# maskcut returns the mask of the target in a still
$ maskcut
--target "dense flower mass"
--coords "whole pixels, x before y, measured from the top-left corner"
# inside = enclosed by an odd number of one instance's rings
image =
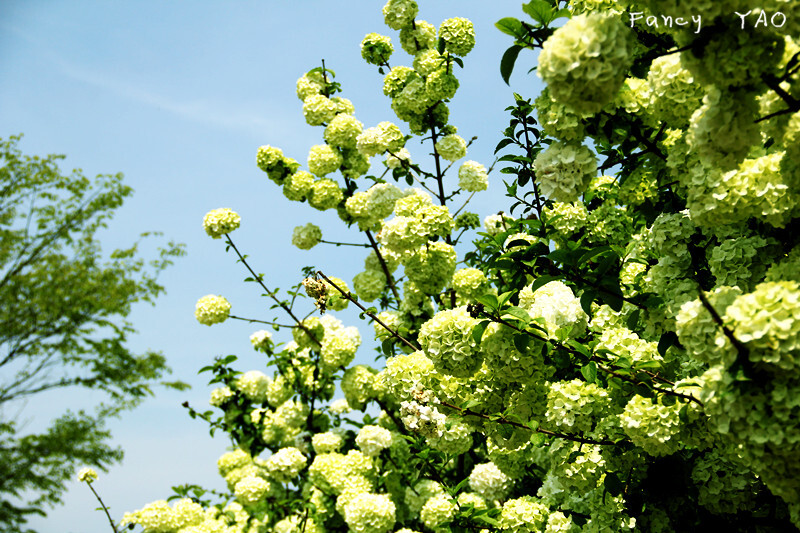
[[[596,158],[589,148],[583,145],[577,145],[570,143],[556,142],[538,154],[534,162],[537,177],[543,194],[554,201],[563,202],[571,202],[575,200],[581,195],[597,172],[597,163]]]
[[[361,41],[361,52],[362,56],[366,62],[371,64],[380,65],[387,63],[394,49],[391,43],[390,38],[376,33],[370,33]]]
[[[449,161],[455,161],[465,156],[467,151],[467,145],[465,140],[456,134],[451,134],[443,137],[436,143],[436,149],[440,156]]]
[[[331,69],[316,67],[296,82],[306,122],[324,127],[324,143],[310,148],[307,171],[274,146],[259,147],[256,162],[287,198],[337,218],[358,237],[331,241],[337,263],[344,252],[360,254],[364,267],[351,278],[342,265],[303,269],[303,284],[270,294],[272,308],[263,319],[276,332],[258,331],[250,339],[262,370],[238,371],[229,355],[210,364],[212,410],[197,414],[235,444],[217,463],[231,504],[156,501],[122,519],[153,533],[322,533],[333,531],[420,533],[455,530],[557,533],[795,530],[800,524],[800,150],[799,24],[770,14],[800,15],[796,2],[772,0],[740,21],[726,15],[751,9],[744,1],[579,0],[525,3],[523,20],[505,16],[496,26],[515,39],[501,61],[504,78],[524,48],[541,49],[538,71],[548,87],[539,95],[514,94],[508,125],[495,151],[510,202],[480,214],[472,198],[488,188],[488,170],[476,160],[453,164],[466,156],[468,137],[452,123],[448,106],[466,78],[458,79],[476,39],[472,22],[455,16],[436,27],[420,19],[414,0],[387,0],[383,19],[411,57],[401,66],[389,36],[371,32],[361,42],[361,56],[383,76],[382,90],[398,120],[364,128]],[[198,302],[196,317],[205,325],[228,318],[231,304],[211,294]],[[207,224],[218,238],[239,226],[232,210],[217,210]],[[292,244],[307,250],[323,240],[319,226],[295,227]],[[354,302],[366,331],[331,315]],[[702,15],[702,28],[667,24],[692,12]]]
[[[238,228],[240,224],[241,218],[238,214],[231,210],[226,208],[222,208],[213,210],[206,214],[203,221],[203,225],[204,229],[208,235],[215,239],[219,238],[223,235],[231,232]]]
[[[471,192],[476,192],[488,189],[488,175],[485,167],[480,163],[473,161],[467,161],[461,165],[458,172],[459,180],[459,186],[466,191]]]
[[[98,476],[97,472],[91,468],[85,467],[80,470],[77,477],[78,481],[85,482],[89,483],[96,480]]]
[[[631,66],[633,50],[630,30],[620,16],[611,14],[591,13],[572,17],[545,42],[540,55],[538,73],[546,83],[554,99],[580,113],[596,113],[614,98],[625,80],[627,70]]]
[[[228,318],[231,307],[230,303],[222,296],[208,295],[199,299],[196,304],[195,313],[196,319],[202,324],[210,326],[211,325],[224,322]]]
[[[439,38],[443,40],[445,45],[445,49],[450,53],[460,56],[465,56],[472,50],[475,44],[475,34],[473,24],[470,20],[463,18],[458,17],[445,20],[440,26],[439,31]]]
[[[475,322],[469,315],[463,307],[437,313],[434,318],[424,324],[420,332],[420,342],[425,352],[439,371],[458,377],[469,377],[479,368],[483,360],[483,356],[479,350],[472,335],[472,328]]]
[[[292,244],[301,249],[306,250],[310,249],[318,244],[323,236],[320,228],[312,223],[309,223],[304,226],[298,226],[294,228],[292,236]]]

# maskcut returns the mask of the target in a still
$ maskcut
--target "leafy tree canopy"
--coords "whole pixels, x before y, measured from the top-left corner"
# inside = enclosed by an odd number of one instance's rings
[[[20,135],[0,140],[0,341],[0,523],[6,524],[6,531],[21,531],[27,515],[44,513],[44,506],[59,503],[64,484],[78,465],[91,465],[104,469],[122,458],[122,450],[108,446],[109,433],[104,426],[105,419],[133,406],[152,393],[152,386],[169,372],[164,355],[157,352],[133,353],[127,346],[127,338],[136,331],[126,319],[135,302],[151,302],[164,291],[156,276],[176,258],[184,254],[183,246],[171,242],[159,250],[157,258],[148,262],[139,256],[138,243],[104,257],[96,236],[133,190],[122,183],[123,175],[101,175],[92,180],[77,170],[65,176],[57,165],[65,156],[51,155],[44,157],[23,155],[17,147]],[[59,417],[43,433],[23,435],[17,419],[8,417],[17,401],[48,391],[63,390],[76,387],[103,391],[107,400],[93,412],[68,412]],[[170,387],[182,388],[183,382],[161,382]]]

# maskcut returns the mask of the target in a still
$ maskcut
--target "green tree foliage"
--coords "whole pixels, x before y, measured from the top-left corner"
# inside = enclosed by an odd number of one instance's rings
[[[132,353],[125,342],[135,331],[126,319],[134,302],[153,302],[164,289],[157,281],[157,275],[184,251],[182,245],[171,244],[159,250],[158,259],[147,262],[139,256],[136,245],[116,250],[104,259],[96,235],[133,191],[122,183],[122,174],[102,175],[93,180],[76,171],[66,176],[57,166],[63,156],[24,156],[17,147],[20,137],[0,139],[0,355],[0,519],[5,531],[21,531],[28,515],[35,513],[43,514],[45,506],[59,503],[65,481],[72,476],[77,466],[90,465],[105,469],[122,458],[122,450],[108,446],[109,434],[104,425],[106,419],[134,406],[152,392],[152,385],[169,372],[164,356],[156,352]],[[41,433],[23,434],[17,419],[8,416],[19,411],[17,402],[38,394],[78,387],[104,392],[106,400],[93,412],[66,412]],[[183,387],[182,382],[163,383],[168,386]]]

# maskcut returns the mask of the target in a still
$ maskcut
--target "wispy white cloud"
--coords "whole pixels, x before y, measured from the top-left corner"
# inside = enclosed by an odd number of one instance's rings
[[[213,102],[206,99],[178,99],[155,92],[136,83],[114,77],[105,73],[92,70],[86,67],[59,59],[56,60],[59,70],[65,75],[75,80],[113,93],[123,98],[161,110],[186,119],[234,130],[246,130],[250,132],[262,132],[275,124],[255,114],[252,108],[244,109],[232,106],[228,103]]]
[[[232,130],[244,131],[261,135],[265,131],[278,125],[254,112],[255,106],[234,105],[229,102],[220,102],[202,98],[180,98],[164,94],[147,87],[140,81],[133,81],[88,67],[75,61],[66,59],[50,45],[33,37],[23,30],[12,25],[0,22],[0,30],[26,42],[36,48],[36,52],[55,67],[62,74],[74,80],[107,91],[125,99],[158,109],[185,119]]]

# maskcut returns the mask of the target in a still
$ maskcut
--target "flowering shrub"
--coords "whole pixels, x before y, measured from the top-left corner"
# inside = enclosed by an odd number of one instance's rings
[[[800,526],[800,224],[798,35],[779,27],[737,28],[724,16],[741,2],[569,1],[535,0],[522,6],[531,21],[503,18],[496,26],[515,40],[500,62],[506,80],[520,51],[540,47],[538,72],[549,87],[534,100],[515,94],[510,123],[497,148],[512,205],[486,217],[450,210],[456,194],[484,191],[494,179],[481,161],[459,164],[457,190],[445,191],[447,164],[465,157],[469,145],[452,124],[447,105],[459,88],[457,75],[476,40],[472,22],[451,17],[437,28],[417,18],[419,7],[414,0],[388,0],[382,15],[410,58],[410,66],[393,65],[391,38],[372,32],[361,41],[362,57],[384,74],[383,91],[398,119],[364,129],[329,68],[313,68],[296,82],[307,123],[324,127],[324,143],[311,147],[306,169],[268,144],[257,151],[257,165],[293,201],[336,212],[368,249],[362,271],[344,279],[308,269],[301,284],[284,295],[267,287],[261,275],[251,278],[289,319],[272,325],[288,342],[281,344],[263,329],[250,337],[254,348],[266,356],[272,375],[234,370],[235,355],[217,359],[202,370],[211,374],[213,411],[189,412],[228,434],[236,447],[217,462],[233,502],[156,501],[122,519],[149,532],[463,531],[484,530],[556,532],[746,530],[787,531]],[[374,368],[360,361],[362,335],[329,313],[354,305],[371,324],[378,354]],[[689,28],[627,24],[631,14],[682,16],[691,7],[709,19],[699,36]],[[203,226],[251,269],[230,235],[240,221],[226,210],[209,216]],[[207,326],[229,319],[230,304],[222,297],[206,296],[197,303],[196,319]],[[405,148],[415,135],[430,143],[436,171],[424,171]],[[291,241],[303,250],[324,242],[317,226],[297,226]]]

